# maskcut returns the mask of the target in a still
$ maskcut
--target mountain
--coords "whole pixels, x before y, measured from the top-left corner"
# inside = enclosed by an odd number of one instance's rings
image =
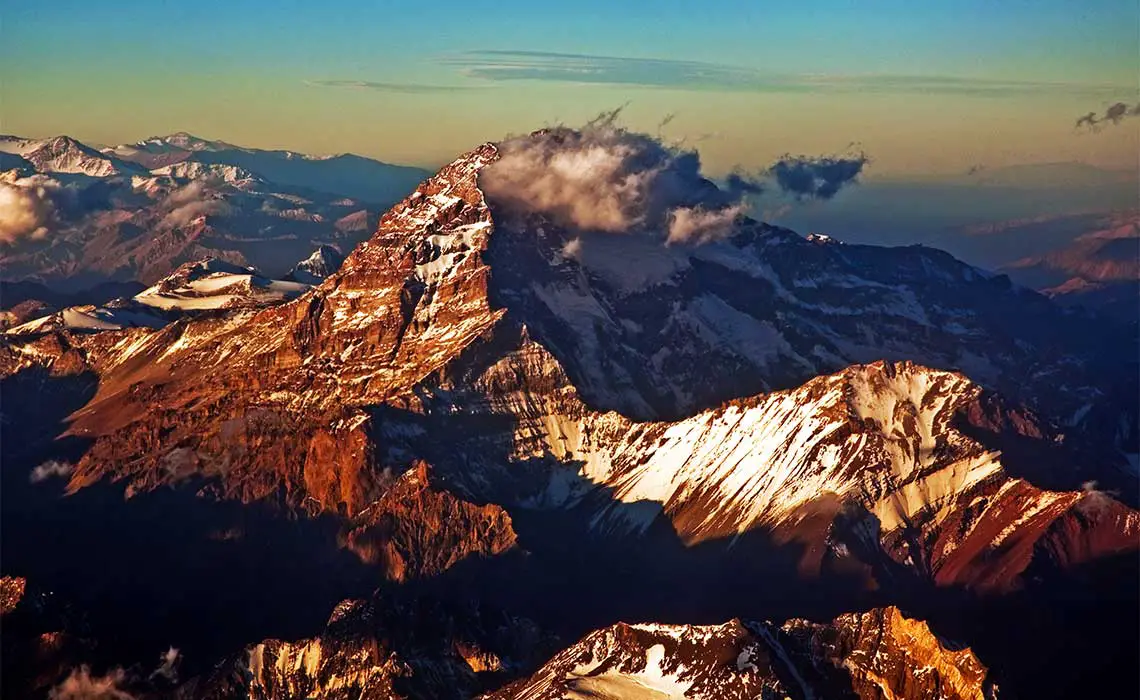
[[[263,270],[272,277],[282,277],[296,261],[326,243],[356,244],[376,219],[377,209],[354,200],[271,184],[236,166],[183,163],[156,169],[153,173],[62,181],[49,173],[11,182],[16,191],[34,192],[41,203],[34,208],[40,230],[17,231],[14,238],[0,245],[0,271],[6,282],[38,282],[58,293],[70,294],[109,282],[139,281],[149,286],[173,272],[179,265],[209,257]]]
[[[1046,253],[1025,257],[1011,262],[1002,269],[1018,282],[1044,291],[1049,296],[1068,305],[1078,304],[1107,313],[1126,323],[1134,323],[1137,319],[1137,294],[1140,290],[1140,217],[1135,214],[1122,214],[1098,221],[1100,227],[1076,237],[1068,244]]]
[[[938,698],[980,700],[997,697],[997,689],[986,680],[986,670],[969,650],[951,650],[933,635],[925,623],[904,617],[896,607],[844,615],[823,625],[795,619],[779,627],[769,623],[734,620],[721,625],[702,626],[621,623],[593,633],[558,654],[533,676],[483,697],[487,700],[557,700],[561,698],[591,698],[725,700],[777,697],[814,698]]]
[[[36,316],[7,330],[8,334],[32,336],[60,330],[86,331],[120,330],[133,327],[160,328],[181,317],[206,312],[270,306],[298,296],[309,288],[308,284],[287,280],[273,280],[265,278],[256,269],[236,266],[214,258],[183,264],[170,275],[132,297],[112,299],[99,308],[93,305],[70,306],[58,311]]]
[[[152,137],[134,144],[126,144],[108,150],[118,157],[151,168],[172,166],[176,163],[193,163],[236,166],[277,184],[344,196],[384,205],[413,188],[429,173],[417,168],[393,165],[351,154],[328,156],[313,156],[290,151],[244,148],[220,141],[211,141],[180,132],[168,136]]]
[[[287,274],[285,278],[308,284],[315,284],[337,271],[344,261],[344,256],[334,246],[322,245],[309,257],[297,264]]]
[[[0,151],[20,158],[37,172],[100,177],[135,174],[145,170],[116,156],[102,153],[67,136],[60,136],[43,140],[25,139],[5,135],[0,137]],[[9,169],[10,165],[4,164],[4,170]]]
[[[100,151],[65,136],[41,141],[0,136],[0,188],[11,195],[16,213],[0,230],[0,271],[6,283],[35,282],[51,286],[55,292],[69,294],[110,282],[140,281],[151,285],[182,264],[210,256],[263,270],[273,277],[284,276],[295,261],[324,244],[350,248],[373,230],[379,212],[406,194],[427,173],[348,155],[327,158],[282,151],[261,151],[179,134]]]
[[[51,576],[68,557],[89,556],[61,513],[96,507],[131,580],[95,567],[84,586],[113,592],[114,624],[152,642],[162,634],[136,605],[134,594],[178,599],[186,653],[216,660],[222,632],[197,627],[240,591],[257,600],[239,611],[226,606],[228,645],[248,636],[307,640],[269,644],[254,682],[238,668],[225,677],[287,694],[316,692],[336,678],[387,684],[391,674],[360,676],[378,658],[428,665],[427,676],[452,680],[460,667],[445,635],[399,650],[401,642],[340,646],[300,634],[256,632],[312,616],[333,592],[383,581],[380,597],[399,591],[478,600],[572,639],[622,619],[705,622],[728,619],[829,619],[852,610],[901,604],[973,647],[1004,688],[1061,693],[1081,687],[1083,671],[1118,679],[1136,639],[1117,623],[1136,581],[1136,472],[1124,451],[1133,448],[1130,342],[1116,331],[932,249],[850,246],[737,217],[725,238],[700,245],[663,243],[663,237],[574,232],[536,214],[523,215],[486,194],[480,179],[501,157],[488,143],[449,164],[380,218],[376,231],[331,274],[296,298],[261,308],[189,317],[163,327],[4,338],[0,351],[6,404],[30,408],[5,415],[5,481],[10,517],[37,527],[34,548],[7,527],[6,561]],[[894,650],[834,681],[856,693],[884,675],[905,697],[928,686],[906,686]],[[64,461],[65,500],[28,482],[45,460]],[[805,624],[782,630],[818,639],[800,649],[865,642]],[[176,573],[198,560],[191,552],[227,557],[226,571]],[[179,547],[156,547],[129,524],[154,521]],[[866,622],[872,639],[908,626],[880,617]],[[1071,644],[1089,634],[1107,641],[1096,648]],[[1041,663],[1058,666],[1052,678],[1040,679]],[[412,633],[400,622],[383,639]]]

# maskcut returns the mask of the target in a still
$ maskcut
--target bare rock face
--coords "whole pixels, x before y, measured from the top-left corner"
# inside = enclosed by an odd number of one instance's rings
[[[369,506],[357,519],[347,538],[349,547],[366,561],[381,565],[388,580],[397,582],[441,573],[468,557],[485,557],[499,555],[515,547],[517,540],[510,517],[502,507],[491,504],[480,506],[464,501],[447,492],[430,487],[428,467],[421,463],[402,475],[379,500]]]
[[[769,624],[732,621],[718,626],[619,624],[593,633],[557,655],[534,675],[483,697],[489,700],[552,700],[582,697],[645,698],[686,698],[690,700],[750,700],[754,698],[855,698],[862,700],[892,700],[898,698],[945,698],[949,700],[983,700],[996,697],[995,688],[987,682],[987,671],[968,649],[950,650],[933,636],[925,623],[904,617],[895,607],[842,616],[824,625],[794,619],[779,629]]]

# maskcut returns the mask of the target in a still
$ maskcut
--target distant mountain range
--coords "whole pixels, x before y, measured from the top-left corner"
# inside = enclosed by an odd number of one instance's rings
[[[139,281],[148,285],[168,275],[181,264],[211,257],[279,276],[323,243],[349,249],[374,227],[379,213],[413,189],[426,173],[415,168],[395,166],[352,155],[317,157],[289,152],[246,149],[181,133],[100,151],[64,136],[40,141],[0,136],[0,186],[9,194],[11,215],[0,223],[0,274],[8,284],[25,280],[49,284],[56,292],[70,292],[109,282]]]
[[[418,168],[392,165],[353,154],[315,156],[289,151],[245,148],[224,142],[207,140],[182,132],[166,136],[154,137],[135,143],[104,149],[105,154],[152,169],[187,162],[209,165],[230,165],[245,169],[270,182],[353,198],[384,206],[410,190],[430,173]]]

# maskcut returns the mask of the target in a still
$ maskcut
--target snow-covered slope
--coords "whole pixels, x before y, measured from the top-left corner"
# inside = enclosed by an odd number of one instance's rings
[[[252,268],[242,268],[214,258],[208,258],[201,261],[185,264],[166,278],[135,296],[133,300],[143,305],[166,310],[199,310],[272,305],[296,297],[309,289],[309,285],[299,282],[267,279]]]
[[[359,199],[372,204],[386,205],[410,191],[429,173],[417,168],[394,165],[351,154],[317,156],[282,150],[266,150],[241,147],[221,141],[203,139],[184,132],[152,138],[133,144],[127,144],[107,150],[120,158],[142,164],[149,168],[195,163],[200,165],[237,167],[278,185],[297,187]]]
[[[94,177],[107,177],[117,175],[132,174],[144,170],[138,166],[122,160],[112,155],[102,153],[66,136],[60,136],[43,140],[23,139],[13,136],[0,136],[0,151],[19,156],[34,166],[37,171],[44,173],[79,174]]]
[[[137,327],[158,329],[181,317],[207,311],[259,308],[275,305],[299,296],[310,288],[309,284],[288,280],[275,280],[264,277],[256,270],[235,265],[214,258],[183,264],[170,275],[132,297],[115,299],[100,307],[88,305],[70,307],[26,322],[7,330],[7,334],[14,336],[33,336],[59,330],[69,330],[91,332],[117,330]]]
[[[139,311],[85,305],[66,308],[42,317],[21,324],[7,330],[6,334],[14,336],[27,335],[36,335],[61,330],[88,332],[115,330],[138,327],[147,328],[158,328],[168,323],[166,319]]]

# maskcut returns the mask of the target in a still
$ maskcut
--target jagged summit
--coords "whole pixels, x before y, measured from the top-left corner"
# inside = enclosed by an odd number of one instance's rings
[[[337,248],[330,245],[322,245],[317,249],[309,257],[295,265],[286,276],[285,279],[311,284],[316,284],[336,272],[344,262],[345,258]]]

